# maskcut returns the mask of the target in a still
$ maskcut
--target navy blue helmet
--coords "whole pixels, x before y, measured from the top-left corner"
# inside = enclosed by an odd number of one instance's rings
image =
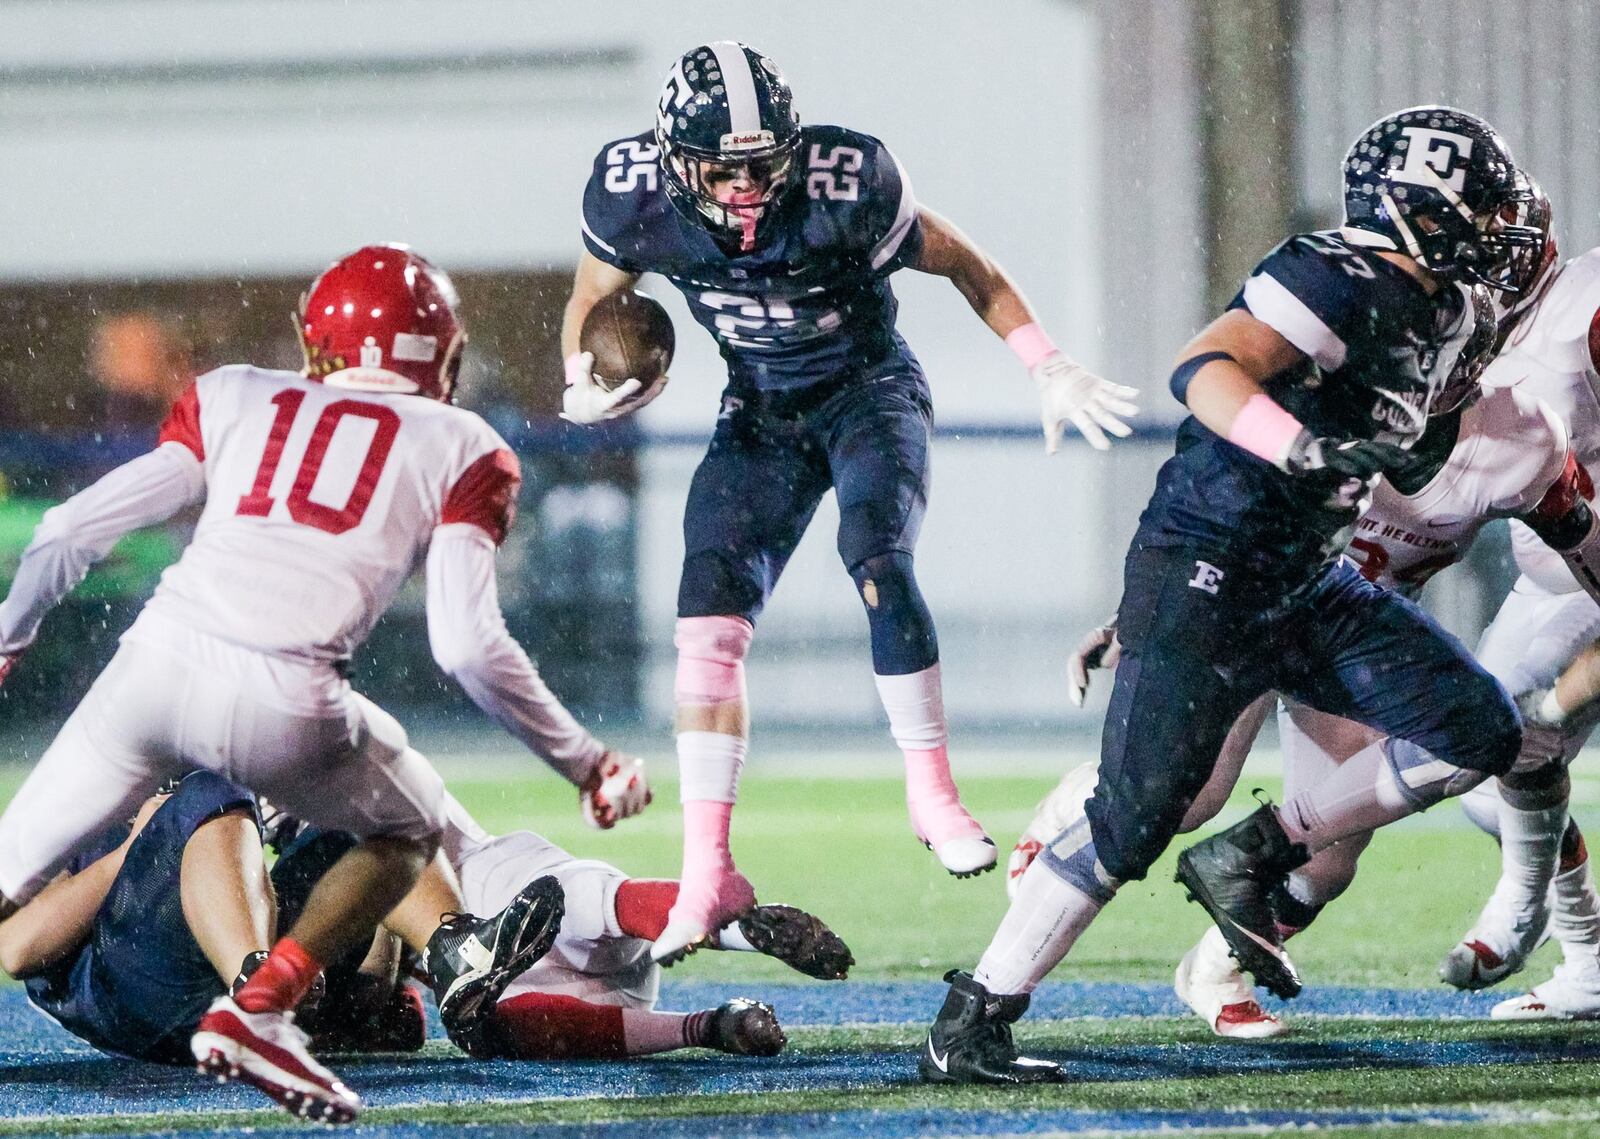
[[[1525,261],[1527,250],[1543,251],[1543,233],[1527,220],[1533,206],[1528,180],[1521,176],[1503,139],[1487,122],[1471,114],[1448,106],[1436,105],[1405,109],[1377,121],[1356,139],[1344,160],[1345,238],[1353,243],[1405,253],[1440,275],[1483,284],[1512,295],[1525,285],[1512,267]]]
[[[763,219],[770,216],[789,183],[801,136],[789,86],[776,64],[753,48],[734,41],[718,41],[693,48],[672,65],[659,98],[656,131],[666,192],[681,213],[746,251],[755,248]]]

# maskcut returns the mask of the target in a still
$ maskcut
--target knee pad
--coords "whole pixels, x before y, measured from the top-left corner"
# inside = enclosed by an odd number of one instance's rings
[[[1489,777],[1489,773],[1459,766],[1440,759],[1421,747],[1408,741],[1391,738],[1384,743],[1383,752],[1397,791],[1419,812],[1445,799],[1465,794]]]
[[[938,646],[932,619],[915,579],[912,555],[902,550],[869,556],[851,566],[849,571],[866,609],[870,630],[875,674],[886,676],[903,675],[922,671],[938,662]]]
[[[681,704],[712,705],[741,700],[745,697],[743,663],[753,636],[753,626],[741,616],[682,617],[677,622],[674,640],[678,653],[674,698]]]

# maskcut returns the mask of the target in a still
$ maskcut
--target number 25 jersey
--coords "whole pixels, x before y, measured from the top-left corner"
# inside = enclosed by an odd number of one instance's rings
[[[878,139],[837,126],[805,126],[789,187],[769,209],[776,212],[761,222],[762,243],[748,254],[724,249],[704,226],[681,215],[661,183],[659,148],[649,132],[608,144],[599,152],[583,198],[583,240],[588,251],[602,261],[629,273],[656,272],[666,277],[684,294],[694,318],[716,338],[733,383],[764,390],[796,389],[847,372],[871,369],[896,358],[918,373],[921,369],[894,327],[897,305],[887,277],[915,260],[921,247],[921,231],[911,186],[897,160]]]
[[[449,523],[474,523],[498,544],[511,524],[520,477],[517,460],[497,434],[474,413],[419,396],[355,391],[305,379],[297,373],[231,365],[201,376],[176,405],[161,431],[161,441],[186,446],[203,465],[206,501],[193,539],[178,562],[165,572],[147,610],[215,637],[269,654],[317,662],[349,658],[426,553],[434,528]]]

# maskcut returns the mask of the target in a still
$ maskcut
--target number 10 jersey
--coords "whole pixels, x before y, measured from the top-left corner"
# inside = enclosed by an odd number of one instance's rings
[[[206,501],[194,537],[179,561],[165,572],[147,611],[222,640],[276,656],[320,662],[343,660],[362,642],[426,552],[435,527],[456,523],[475,524],[498,544],[511,524],[520,477],[517,459],[491,427],[472,412],[415,395],[355,391],[305,379],[296,373],[231,365],[201,376],[180,400],[161,431],[162,443],[184,445],[203,465]]]
[[[897,356],[920,375],[920,366],[894,328],[897,303],[887,279],[892,272],[915,261],[922,244],[916,204],[908,178],[890,151],[875,138],[839,127],[807,125],[787,190],[768,209],[776,214],[761,221],[762,244],[746,254],[723,247],[705,227],[679,213],[662,186],[659,149],[649,132],[607,144],[598,155],[583,198],[583,241],[591,255],[629,273],[661,273],[682,291],[696,320],[716,338],[734,384],[764,390],[792,390],[852,372],[872,370]]]

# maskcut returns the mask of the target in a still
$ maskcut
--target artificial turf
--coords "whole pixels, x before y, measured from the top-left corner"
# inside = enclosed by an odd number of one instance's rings
[[[930,985],[924,1012],[889,1024],[830,1023],[791,1031],[789,1078],[773,1081],[784,1090],[693,1091],[696,1080],[760,1061],[661,1058],[643,1062],[655,1073],[681,1073],[684,1091],[627,1095],[603,1076],[541,1093],[537,1079],[496,1103],[493,1068],[476,1074],[481,1093],[429,1103],[427,1083],[407,1106],[376,1106],[363,1119],[380,1134],[444,1134],[471,1123],[486,1137],[529,1125],[624,1134],[670,1133],[669,1122],[698,1134],[819,1134],[1106,1133],[1161,1129],[1196,1135],[1311,1125],[1337,1135],[1552,1136],[1600,1134],[1600,1025],[1502,1025],[1486,1021],[1301,1017],[1283,1044],[1220,1044],[1196,1021],[1166,1016],[1024,1021],[1017,1036],[1028,1049],[1066,1061],[1082,1078],[1067,1086],[1028,1090],[923,1088],[912,1081],[914,1057],[939,990]],[[825,917],[853,945],[858,983],[938,979],[946,968],[972,966],[1006,906],[1001,874],[959,882],[942,873],[908,832],[897,779],[798,776],[758,769],[748,774],[735,820],[734,850],[763,898],[799,904]],[[1437,987],[1436,961],[1470,923],[1494,879],[1496,848],[1447,807],[1382,834],[1367,853],[1358,883],[1292,949],[1310,986]],[[452,789],[489,829],[535,828],[581,856],[606,859],[639,876],[673,876],[680,856],[675,789],[662,781],[652,810],[603,835],[582,826],[571,789],[530,764],[527,775],[452,778]],[[1204,917],[1171,882],[1170,853],[1145,881],[1126,887],[1055,976],[1060,980],[1167,983],[1177,959],[1206,927]],[[0,1120],[0,1134],[277,1130],[287,1122],[279,1112],[187,1110],[179,1098],[171,1112]],[[964,778],[967,800],[1007,848],[1053,775]],[[715,980],[754,994],[794,976],[773,962],[750,955],[719,954],[714,961],[692,960],[670,974],[672,981]],[[434,1043],[417,1063],[445,1076],[462,1066],[446,1044]],[[1555,950],[1548,948],[1506,989],[1547,975]],[[346,1061],[341,1070],[360,1089],[367,1061]],[[9,798],[15,775],[0,776],[0,798]]]

